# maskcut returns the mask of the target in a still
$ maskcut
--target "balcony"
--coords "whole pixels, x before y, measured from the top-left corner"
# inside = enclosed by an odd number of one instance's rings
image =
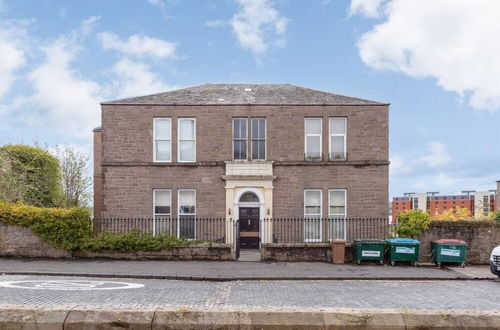
[[[329,161],[336,162],[343,162],[347,161],[347,153],[345,152],[333,152],[329,153]]]
[[[323,156],[321,152],[308,152],[304,154],[304,160],[310,162],[319,162],[323,161]]]

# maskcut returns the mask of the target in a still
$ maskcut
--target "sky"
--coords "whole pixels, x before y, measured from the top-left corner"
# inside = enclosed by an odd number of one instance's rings
[[[494,0],[211,0],[97,0],[75,1],[53,0],[0,0],[0,144],[13,143],[68,144],[91,156],[93,128],[100,125],[100,101],[143,95],[206,83],[286,83],[378,101],[390,103],[390,196],[399,196],[406,192],[438,191],[444,194],[458,193],[462,190],[491,190],[500,176],[500,43],[496,42],[500,33],[500,1]]]

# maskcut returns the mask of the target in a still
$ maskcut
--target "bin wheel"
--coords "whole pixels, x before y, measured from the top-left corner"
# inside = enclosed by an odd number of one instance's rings
[[[465,267],[465,263],[461,263],[461,267],[464,268]]]
[[[419,263],[417,262],[413,262],[413,266],[416,267],[420,266],[419,265]]]
[[[356,263],[359,265],[360,265],[361,261],[359,260],[358,259]]]
[[[437,267],[441,267],[441,262],[438,262],[437,265]]]
[[[384,263],[383,259],[382,261],[381,259],[379,262],[380,265],[383,265]]]
[[[391,266],[394,266],[395,265],[395,261],[391,261]]]

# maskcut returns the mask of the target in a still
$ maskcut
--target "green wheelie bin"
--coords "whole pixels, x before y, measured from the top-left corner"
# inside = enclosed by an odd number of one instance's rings
[[[381,264],[385,263],[384,262],[386,241],[379,239],[355,239],[353,244],[354,248],[354,259],[357,264],[359,264],[364,260],[377,261]]]
[[[460,264],[463,268],[465,266],[466,254],[467,243],[463,241],[455,239],[439,239],[431,242],[431,247],[432,261],[440,268],[443,262],[456,263]]]
[[[404,261],[411,262],[411,265],[418,266],[419,253],[420,245],[420,241],[409,238],[393,238],[387,240],[387,246],[388,256],[390,263],[394,266],[396,261]]]

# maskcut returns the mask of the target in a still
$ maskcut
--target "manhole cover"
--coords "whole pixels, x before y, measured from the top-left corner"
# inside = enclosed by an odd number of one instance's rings
[[[0,281],[0,287],[29,289],[46,290],[64,290],[75,291],[80,290],[84,291],[95,290],[105,290],[128,289],[135,289],[144,287],[144,284],[121,282],[108,281],[66,280],[24,280],[20,281]]]

